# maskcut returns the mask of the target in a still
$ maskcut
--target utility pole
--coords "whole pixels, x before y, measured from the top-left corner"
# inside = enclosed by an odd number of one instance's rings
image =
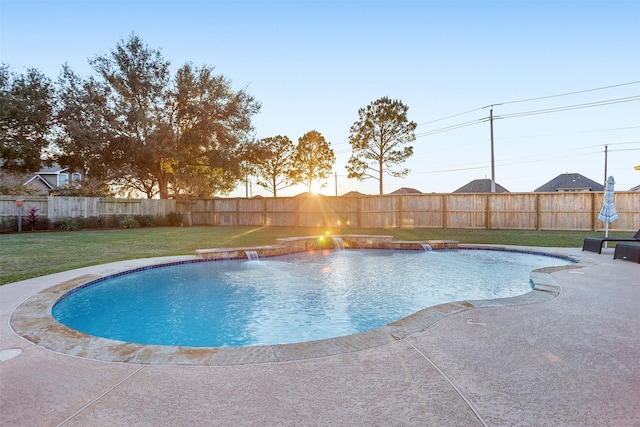
[[[249,198],[249,184],[248,173],[245,173],[245,198]]]
[[[604,161],[605,159],[604,166],[604,188],[606,188],[607,182],[607,165],[608,147],[609,146],[605,145],[605,156]]]
[[[493,104],[490,110],[490,128],[491,150],[491,193],[496,193],[495,170],[494,146],[493,118]]]

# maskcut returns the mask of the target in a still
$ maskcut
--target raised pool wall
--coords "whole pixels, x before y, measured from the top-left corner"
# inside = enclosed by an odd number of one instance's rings
[[[276,239],[276,245],[248,247],[202,249],[196,250],[196,255],[204,259],[216,260],[239,259],[248,258],[247,252],[256,252],[259,258],[263,258],[313,250],[330,249],[336,249],[340,240],[345,249],[386,249],[409,250],[424,250],[424,245],[427,244],[434,249],[458,248],[458,242],[451,240],[398,241],[393,240],[393,236],[379,235],[323,235],[314,236],[283,238]]]

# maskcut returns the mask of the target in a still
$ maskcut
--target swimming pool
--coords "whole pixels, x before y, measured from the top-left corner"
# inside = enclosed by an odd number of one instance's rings
[[[570,260],[519,252],[480,250],[431,251],[349,250],[307,252],[264,260],[185,263],[154,268],[99,280],[79,289],[75,289],[55,304],[52,311],[57,320],[71,328],[95,336],[140,344],[199,347],[228,347],[296,343],[348,335],[377,328],[406,317],[425,308],[450,301],[495,299],[525,294],[531,290],[530,272],[536,268],[571,264]]]

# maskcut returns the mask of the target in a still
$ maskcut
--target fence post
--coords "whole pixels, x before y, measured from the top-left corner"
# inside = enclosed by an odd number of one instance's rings
[[[447,208],[447,198],[446,194],[442,194],[442,223],[443,229],[447,229],[447,219],[448,215]]]
[[[486,194],[485,202],[486,204],[485,213],[486,211],[486,224],[485,226],[487,230],[491,230],[492,229],[491,216],[491,211],[490,206],[491,198],[489,194]]]
[[[55,203],[54,205],[54,200],[53,196],[47,196],[47,218],[50,220],[51,224],[54,224],[56,219],[54,209]]]
[[[541,194],[539,193],[535,193],[536,201],[536,230],[540,231],[541,227],[541,202],[540,198]]]
[[[217,205],[217,201],[214,197],[212,200],[212,212],[211,225],[213,226],[220,225],[220,220],[216,205]]]
[[[591,208],[592,212],[591,219],[591,227],[595,233],[596,230],[597,218],[599,214],[598,210],[597,212],[596,199],[596,192],[591,193],[591,203],[592,207]]]
[[[233,224],[237,226],[239,224],[240,210],[239,202],[239,198],[236,198],[235,201],[236,208],[235,211],[235,216]]]

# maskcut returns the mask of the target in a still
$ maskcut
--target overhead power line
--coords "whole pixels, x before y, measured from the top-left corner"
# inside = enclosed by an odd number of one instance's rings
[[[632,96],[630,97],[620,98],[594,102],[581,104],[577,104],[568,106],[556,107],[545,109],[514,113],[495,116],[494,119],[519,117],[565,111],[609,105],[627,102],[631,102],[640,100],[640,96]]]
[[[416,138],[435,134],[444,132],[461,128],[474,125],[485,121],[484,117],[483,119],[478,119],[458,124],[438,129],[424,132],[416,134]]]
[[[534,115],[545,114],[579,109],[590,108],[629,102],[640,101],[640,95],[635,95],[630,97],[610,99],[588,103],[579,104],[536,110],[505,114],[497,116],[493,116],[492,120],[504,119]],[[461,128],[473,125],[482,122],[486,122],[490,120],[490,117],[486,117],[461,123],[416,134],[416,138],[421,137],[428,136]],[[458,115],[466,114],[465,112]],[[476,111],[480,109],[470,111]]]
[[[484,109],[482,108],[477,108],[475,109],[456,114],[445,117],[427,122],[421,123],[416,126],[420,126],[429,124],[445,120],[451,118],[457,117],[463,115],[468,114],[472,112],[478,111]]]
[[[534,101],[553,98],[573,95],[609,89],[631,85],[640,84],[640,81],[633,81],[624,83],[594,88],[551,95],[539,97],[523,99],[498,103],[490,104],[481,108],[477,108],[429,121],[418,124],[417,126],[421,126],[439,122],[488,108],[500,105],[504,105]],[[423,132],[415,136],[425,136],[450,130],[454,130],[458,128],[473,124],[473,122],[467,122],[456,125],[454,125],[430,131]],[[607,101],[601,101],[605,106]],[[516,114],[526,114],[524,113],[513,113]],[[505,114],[501,117],[507,117]],[[600,105],[592,105],[596,107]],[[516,117],[514,114],[512,117]],[[585,106],[584,108],[589,108]]]
[[[640,81],[634,81],[630,82],[602,87],[578,91],[563,93],[559,94],[540,97],[519,100],[513,101],[503,102],[499,104],[492,104],[495,105],[505,105],[509,104],[527,102],[558,97],[566,96],[596,91],[631,85],[640,83]]]

